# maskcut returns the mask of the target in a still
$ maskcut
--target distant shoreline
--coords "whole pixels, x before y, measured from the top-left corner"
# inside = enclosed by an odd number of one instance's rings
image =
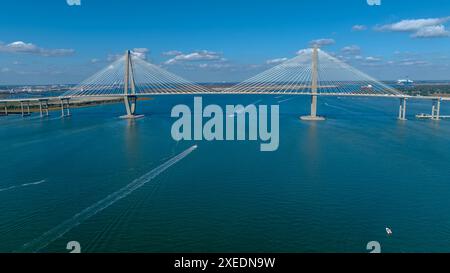
[[[123,98],[81,98],[77,100],[70,100],[70,108],[82,108],[95,106],[107,104],[112,104],[123,103]],[[9,102],[8,105],[8,114],[21,114],[22,112],[20,102]],[[48,110],[51,111],[61,110],[61,105],[58,103],[50,103],[49,101],[49,106]],[[34,102],[30,104],[30,113],[40,112],[39,104]],[[139,101],[146,100],[153,100],[153,98],[138,98]],[[28,112],[26,108],[26,104],[23,105],[27,113]],[[0,108],[0,112],[4,109]]]

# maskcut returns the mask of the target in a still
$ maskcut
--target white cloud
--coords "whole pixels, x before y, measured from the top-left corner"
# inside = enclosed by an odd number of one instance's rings
[[[376,27],[377,30],[384,31],[392,31],[405,32],[416,31],[422,28],[432,26],[439,25],[444,23],[450,20],[450,17],[446,17],[442,18],[419,19],[417,19],[403,20],[399,22]]]
[[[368,28],[364,25],[355,25],[353,26],[352,27],[352,31],[363,31],[367,29]]]
[[[91,63],[95,64],[96,63],[100,62],[100,59],[94,58],[92,60],[91,58]]]
[[[343,54],[354,55],[359,55],[361,52],[361,48],[359,46],[355,45],[350,45],[352,46],[347,46],[341,49],[341,51]]]
[[[149,49],[145,48],[134,48],[131,52],[135,57],[145,60],[147,60],[147,55],[150,51]]]
[[[442,18],[414,19],[403,20],[396,23],[379,26],[375,27],[375,30],[380,31],[406,32],[412,33],[411,37],[416,38],[446,37],[450,36],[450,34],[445,28],[444,24],[450,21],[450,17],[444,17]]]
[[[285,57],[283,58],[277,58],[269,60],[266,61],[266,64],[279,64],[288,60],[289,59]]]
[[[26,43],[22,41],[17,41],[9,44],[0,44],[0,52],[9,53],[13,53],[32,54],[44,56],[65,56],[74,54],[76,50],[70,49],[47,49],[39,47],[34,44],[30,43]]]
[[[380,58],[376,57],[368,56],[370,57],[366,57],[365,60],[365,61],[370,62],[380,62],[381,60]]]
[[[318,39],[310,41],[309,45],[312,47],[316,46],[321,47],[329,45],[335,44],[335,40],[333,39],[328,38],[324,38],[322,39]]]
[[[6,68],[2,68],[0,71],[3,73],[6,73],[11,71],[9,68],[5,67]]]
[[[67,4],[70,6],[75,6],[73,5],[80,6],[81,4],[81,0],[66,0]]]
[[[109,54],[107,57],[107,62],[113,62],[119,59],[125,55],[123,54]]]
[[[199,68],[206,69],[219,70],[232,67],[232,65],[228,63],[202,63],[198,65]]]
[[[167,56],[174,56],[181,55],[182,53],[181,51],[175,50],[169,50],[171,51],[163,52],[162,55]]]
[[[146,48],[133,48],[135,49],[131,50],[131,54],[136,57],[145,60],[147,60],[148,56],[146,56],[150,53],[150,49]],[[120,54],[116,53],[117,54],[109,54],[106,59],[107,62],[113,62],[123,57],[125,53]],[[93,59],[96,60],[98,59]]]
[[[296,54],[296,55],[300,55],[308,52],[309,49],[301,49],[297,51]]]
[[[429,63],[430,62],[419,60],[410,59],[406,59],[404,60],[400,60],[402,61],[398,62],[398,65],[405,66],[417,66],[428,65]]]
[[[170,65],[170,64],[174,64],[186,62],[207,61],[226,61],[224,60],[226,59],[222,58],[222,54],[216,52],[205,50],[202,50],[198,51],[186,54],[181,53],[166,61],[165,64]]]
[[[419,29],[416,33],[412,35],[412,37],[417,38],[429,38],[442,37],[446,37],[450,36],[450,32],[446,30],[444,26],[443,25],[439,25],[437,26],[430,26]]]

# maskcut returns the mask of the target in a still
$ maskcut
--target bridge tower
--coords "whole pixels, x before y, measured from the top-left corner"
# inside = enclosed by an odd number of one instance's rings
[[[312,60],[311,81],[311,110],[310,115],[306,116],[301,116],[300,118],[301,120],[312,121],[318,121],[325,120],[325,118],[323,117],[317,116],[317,102],[318,86],[319,88],[318,81],[318,67],[319,63],[318,58],[318,54],[319,50],[317,46],[316,45],[313,49]]]
[[[124,102],[126,109],[127,114],[120,118],[133,119],[143,117],[143,115],[136,115],[136,109],[137,99],[136,92],[134,75],[133,64],[131,56],[131,51],[127,50],[125,53],[125,61],[124,92]]]

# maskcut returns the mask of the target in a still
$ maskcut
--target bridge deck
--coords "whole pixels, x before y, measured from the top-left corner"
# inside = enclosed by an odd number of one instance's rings
[[[310,96],[314,95],[318,96],[349,97],[365,97],[388,98],[398,98],[417,99],[434,100],[439,99],[445,101],[450,101],[450,97],[426,96],[395,95],[389,94],[374,94],[352,93],[320,93],[314,94],[310,93],[290,92],[272,92],[268,91],[248,92],[238,92],[216,91],[209,92],[169,92],[139,93],[134,96],[139,97],[169,95],[291,95]],[[48,100],[52,100],[90,98],[120,98],[124,97],[124,94],[98,94],[100,95],[78,96],[65,96],[53,97],[31,98],[1,99],[0,103],[17,102],[15,103],[26,102],[36,102]]]

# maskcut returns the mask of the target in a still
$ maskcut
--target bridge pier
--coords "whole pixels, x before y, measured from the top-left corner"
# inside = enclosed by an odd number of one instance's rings
[[[323,117],[317,116],[317,107],[318,75],[318,49],[316,45],[313,50],[312,58],[311,91],[312,94],[311,99],[311,111],[309,116],[301,116],[300,118],[301,120],[310,121],[321,121],[326,119]]]
[[[61,103],[61,117],[66,117],[71,116],[70,109],[70,98],[62,98],[60,99]]]
[[[20,101],[21,107],[21,113],[22,117],[29,116],[31,115],[30,110],[29,101]],[[25,112],[24,106],[24,102],[26,102],[26,107],[27,111]]]
[[[3,101],[4,105],[4,113],[2,115],[8,116],[8,108],[6,100],[4,103]]]
[[[128,95],[124,96],[124,102],[127,114],[123,116],[121,116],[121,118],[130,119],[134,119],[143,117],[145,115],[136,115],[137,96],[135,95]]]
[[[441,99],[439,98],[437,99],[433,99],[432,104],[432,108],[431,119],[434,120],[440,120],[440,109]]]
[[[48,99],[39,99],[40,116],[43,117],[45,113],[45,116],[49,116],[49,110],[48,103]]]
[[[406,120],[406,98],[400,98],[399,114],[398,117],[399,120]]]

